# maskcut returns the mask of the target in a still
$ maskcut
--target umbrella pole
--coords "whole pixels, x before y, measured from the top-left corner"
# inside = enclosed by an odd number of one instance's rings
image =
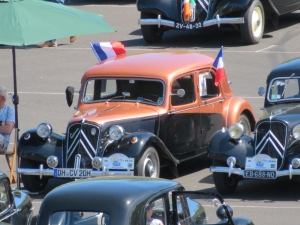
[[[14,94],[12,98],[14,106],[15,106],[15,137],[16,141],[13,144],[16,145],[19,140],[19,136],[18,119],[18,111],[19,97],[17,94],[17,85],[16,68],[16,61],[15,46],[12,46],[13,65],[13,71],[14,89]],[[19,175],[17,172],[17,189],[20,189],[20,182]],[[19,158],[17,154],[17,168],[18,169],[19,167]],[[15,152],[17,150],[16,146],[15,146],[14,147]],[[14,153],[16,154],[18,153],[17,152]]]

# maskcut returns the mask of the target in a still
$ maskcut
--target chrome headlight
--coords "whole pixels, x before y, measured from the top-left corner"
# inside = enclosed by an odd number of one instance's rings
[[[50,124],[46,123],[42,123],[38,125],[37,129],[37,133],[39,137],[44,138],[48,138],[52,133],[52,128]]]
[[[239,139],[244,133],[244,127],[243,125],[239,123],[234,123],[236,124],[232,124],[229,129],[229,134],[231,138],[235,139]]]
[[[120,140],[123,136],[125,132],[124,128],[118,125],[112,125],[114,126],[110,127],[109,132],[110,138],[113,140]]]
[[[293,129],[292,134],[293,132],[293,136],[296,140],[300,140],[300,124],[296,125]]]

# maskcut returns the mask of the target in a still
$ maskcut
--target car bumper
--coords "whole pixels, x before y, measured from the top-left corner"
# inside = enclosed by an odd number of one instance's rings
[[[18,168],[17,170],[18,174],[27,175],[39,176],[41,178],[40,179],[45,176],[49,176],[54,177],[55,171],[54,173],[54,169],[49,169],[51,168],[44,169],[42,164],[38,169],[26,168]],[[91,176],[89,177],[111,176],[132,176],[134,175],[134,171],[128,170],[117,171],[113,170],[109,170],[105,168],[101,169],[103,170],[92,170],[91,172]],[[59,178],[77,178],[75,177],[56,177]]]
[[[202,25],[197,27],[197,28],[206,27],[214,25],[218,25],[219,26],[222,24],[242,24],[244,23],[244,19],[243,17],[233,18],[220,18],[218,14],[215,19],[207,20],[203,22],[202,21]],[[150,18],[152,19],[139,19],[139,22],[138,20],[139,25],[158,25],[158,27],[163,26],[161,25],[170,27],[177,28],[177,25],[175,24],[179,24],[174,21],[162,19],[160,15],[159,14],[157,19]],[[188,29],[190,28],[185,28]]]
[[[223,173],[228,173],[228,176],[232,176],[230,175],[233,174],[239,175],[244,177],[245,170],[240,169],[240,168],[227,167],[215,166],[217,167],[212,166],[211,168],[210,166],[210,172],[214,173],[218,172]],[[295,169],[290,165],[288,170],[286,170],[276,171],[277,179],[278,177],[289,176],[290,180],[295,175],[300,175],[300,169]],[[260,177],[256,179],[265,179]]]

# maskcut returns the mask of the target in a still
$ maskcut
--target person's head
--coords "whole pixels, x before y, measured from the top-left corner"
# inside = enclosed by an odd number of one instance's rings
[[[148,219],[152,216],[153,210],[154,205],[155,207],[155,203],[153,202],[151,203],[146,207],[147,219]]]
[[[4,86],[0,85],[0,97],[4,99],[4,103],[6,101],[8,97],[7,88]]]

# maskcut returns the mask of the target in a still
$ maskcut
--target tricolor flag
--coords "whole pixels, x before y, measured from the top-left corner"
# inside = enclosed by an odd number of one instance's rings
[[[92,42],[91,45],[92,49],[94,52],[99,61],[102,61],[108,58],[116,57],[118,55],[125,54],[126,52],[124,45],[120,42]]]
[[[215,82],[215,86],[218,86],[220,81],[226,77],[225,68],[224,70],[223,54],[223,50],[222,52],[223,47],[222,46],[213,64],[213,66],[217,69],[216,72]]]
[[[191,17],[192,12],[191,14],[190,4],[190,0],[184,0],[183,11],[183,17],[185,21],[189,21]]]

